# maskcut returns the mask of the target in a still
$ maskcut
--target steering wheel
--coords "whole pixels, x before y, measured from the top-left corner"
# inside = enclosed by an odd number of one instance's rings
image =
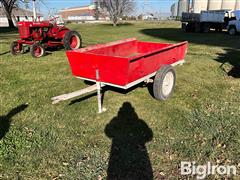
[[[55,20],[59,18],[59,16],[55,17],[52,15],[48,16],[50,17],[49,21],[52,22],[54,23],[52,24],[56,24],[58,22]]]

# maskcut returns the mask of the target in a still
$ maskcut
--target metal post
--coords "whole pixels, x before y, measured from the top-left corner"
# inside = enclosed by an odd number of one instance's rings
[[[36,9],[35,0],[33,0],[32,6],[33,8],[33,18],[35,22],[37,19]]]
[[[96,79],[97,91],[98,105],[98,113],[102,113],[103,112],[102,108],[102,104],[101,89],[101,82],[99,82],[100,74],[99,76],[99,71],[100,70],[96,69]]]
[[[101,82],[96,81],[98,82],[96,82],[97,87],[97,91],[98,105],[98,113],[102,113],[103,112],[102,107],[102,103],[101,88]]]

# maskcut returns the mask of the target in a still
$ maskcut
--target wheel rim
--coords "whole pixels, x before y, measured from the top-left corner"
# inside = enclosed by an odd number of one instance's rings
[[[162,92],[165,97],[166,97],[167,95],[168,97],[171,92],[173,88],[174,82],[174,76],[173,72],[169,71],[165,76],[163,80],[162,91]]]
[[[41,57],[43,55],[43,51],[41,47],[38,46],[34,48],[34,53],[35,57]]]
[[[22,50],[20,46],[18,48],[18,44],[16,44],[13,48],[13,49],[15,53],[16,54],[17,54],[21,53],[21,49]]]
[[[72,35],[70,39],[70,45],[71,49],[75,49],[79,48],[80,44],[80,38],[78,36],[74,35]]]

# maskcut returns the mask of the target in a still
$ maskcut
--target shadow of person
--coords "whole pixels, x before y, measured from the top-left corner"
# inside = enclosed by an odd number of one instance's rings
[[[129,102],[125,102],[120,109],[117,116],[112,119],[105,129],[105,135],[112,139],[112,143],[109,161],[107,175],[107,180],[129,180],[127,179],[136,180],[149,180],[153,179],[153,175],[151,163],[149,158],[147,149],[145,145],[148,142],[152,140],[153,134],[152,130],[148,126],[143,120],[139,119],[137,114],[132,106]]]
[[[4,137],[9,130],[11,124],[12,118],[15,115],[21,112],[22,111],[24,111],[28,106],[27,104],[23,104],[21,105],[20,105],[12,109],[7,115],[1,116],[0,117],[0,140]]]

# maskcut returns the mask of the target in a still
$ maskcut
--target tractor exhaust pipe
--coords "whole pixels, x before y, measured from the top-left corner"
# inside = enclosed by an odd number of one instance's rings
[[[33,20],[36,21],[37,19],[36,9],[35,0],[33,0],[32,6],[33,10]]]

